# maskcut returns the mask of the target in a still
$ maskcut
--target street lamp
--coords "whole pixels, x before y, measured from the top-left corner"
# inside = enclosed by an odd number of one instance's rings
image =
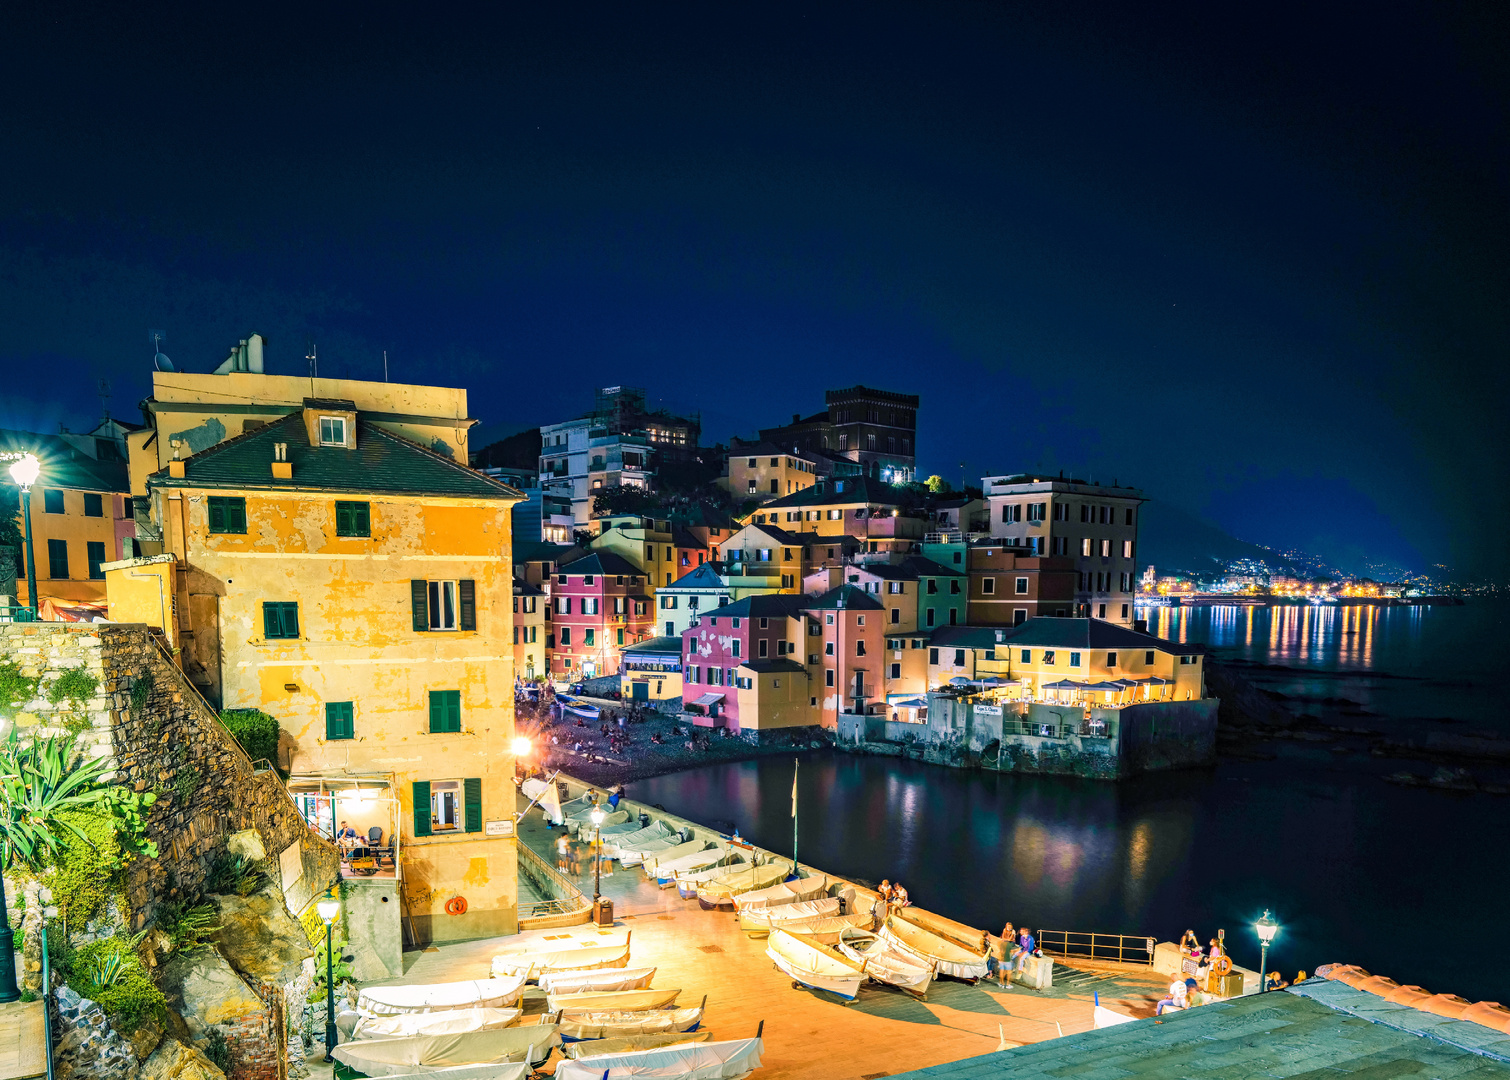
[[[34,616],[38,609],[38,604],[29,492],[40,473],[40,463],[34,454],[28,452],[10,466],[9,473],[20,489],[24,523],[25,559],[27,572],[28,602]]]
[[[601,827],[606,817],[601,807],[595,807],[589,815],[595,829],[594,850],[594,899],[595,907],[600,895],[601,855]]]
[[[521,736],[514,738],[512,746],[515,757],[527,757],[531,749],[532,744],[527,737]]]
[[[38,897],[43,905],[40,924],[42,959],[42,987],[44,1002],[51,995],[50,976],[50,962],[47,935],[47,920],[57,917],[59,910],[53,903],[53,894],[51,889],[45,887],[39,890]],[[48,1080],[54,1080],[55,1072],[51,1027],[50,1008],[44,1006],[44,1040],[47,1065],[46,1075]]]
[[[1276,935],[1280,927],[1270,916],[1270,912],[1267,908],[1255,925],[1255,930],[1261,944],[1261,956],[1260,971],[1261,983],[1260,992],[1266,992],[1268,988],[1268,978],[1266,957],[1268,948]]]
[[[325,1041],[327,1051],[324,1061],[329,1062],[333,1060],[331,1052],[337,1044],[338,1039],[334,1013],[332,926],[340,911],[340,901],[335,895],[329,893],[316,904],[317,913],[326,927],[327,961],[327,1015]]]

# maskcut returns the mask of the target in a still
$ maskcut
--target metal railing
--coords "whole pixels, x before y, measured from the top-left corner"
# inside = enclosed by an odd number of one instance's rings
[[[0,623],[8,622],[27,623],[39,621],[36,610],[27,606],[18,606],[9,605],[0,607]]]
[[[1053,930],[1038,930],[1037,945],[1045,955],[1059,958],[1136,964],[1151,967],[1154,959],[1155,938],[1142,936]]]
[[[521,839],[516,845],[519,858],[518,866],[519,874],[527,879],[537,892],[544,894],[556,893],[555,897],[534,902],[530,913],[521,917],[537,917],[546,915],[578,913],[589,909],[592,905],[578,887],[570,881]]]

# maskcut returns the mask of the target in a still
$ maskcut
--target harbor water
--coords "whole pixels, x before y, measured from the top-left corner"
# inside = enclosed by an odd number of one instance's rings
[[[1060,777],[1002,775],[825,751],[803,755],[799,777],[799,857],[808,864],[863,881],[901,880],[917,904],[994,932],[1007,919],[1039,929],[1127,933],[1174,941],[1189,927],[1205,941],[1223,928],[1238,963],[1257,968],[1260,959],[1251,924],[1268,907],[1283,925],[1268,962],[1288,978],[1325,962],[1353,962],[1402,982],[1476,999],[1510,1000],[1510,938],[1503,923],[1510,881],[1510,797],[1394,786],[1382,779],[1402,762],[1372,758],[1362,744],[1352,749],[1276,743],[1274,760],[1222,761],[1215,768],[1149,775],[1117,784]],[[1209,609],[1150,613],[1152,630],[1210,644],[1215,655],[1247,661],[1268,684],[1297,693],[1299,711],[1342,713],[1381,731],[1455,720],[1505,731],[1487,664],[1504,650],[1509,605],[1482,602],[1459,608],[1373,610],[1359,627],[1340,617],[1265,609]],[[769,758],[695,769],[635,782],[629,794],[695,820],[734,827],[763,847],[790,853],[793,758]]]

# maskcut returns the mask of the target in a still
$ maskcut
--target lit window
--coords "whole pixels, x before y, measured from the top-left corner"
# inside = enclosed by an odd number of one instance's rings
[[[428,605],[429,629],[433,631],[457,630],[457,614],[456,581],[428,581]]]

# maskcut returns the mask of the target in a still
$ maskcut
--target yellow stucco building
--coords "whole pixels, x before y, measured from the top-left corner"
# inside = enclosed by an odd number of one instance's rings
[[[810,458],[767,442],[733,447],[728,456],[728,487],[736,502],[751,499],[766,501],[799,492],[813,486],[818,479],[816,462]]]
[[[280,725],[279,764],[299,777],[353,797],[331,810],[357,828],[382,827],[384,846],[399,842],[395,869],[406,913],[418,941],[445,941],[512,933],[518,926],[512,743],[514,668],[510,509],[520,493],[374,421],[350,399],[307,399],[295,410],[147,472],[133,459],[167,558],[119,563],[108,568],[112,619],[161,623],[182,651],[182,665],[213,703],[268,712]],[[465,393],[450,394],[464,417]]]

